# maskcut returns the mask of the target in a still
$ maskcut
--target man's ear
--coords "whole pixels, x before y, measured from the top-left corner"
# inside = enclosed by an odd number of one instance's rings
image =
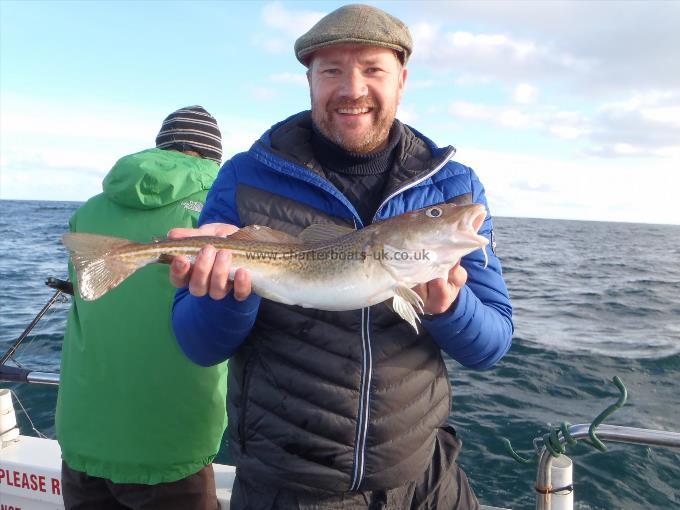
[[[399,82],[398,94],[399,104],[401,101],[401,99],[404,91],[407,78],[408,74],[408,71],[406,67],[402,67],[400,71]]]

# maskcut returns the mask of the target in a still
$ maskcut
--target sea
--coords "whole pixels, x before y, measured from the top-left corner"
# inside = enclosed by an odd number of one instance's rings
[[[451,418],[464,444],[459,460],[483,504],[516,509],[534,508],[536,465],[532,441],[563,421],[587,424],[619,397],[611,378],[619,375],[628,390],[628,403],[605,421],[610,424],[680,432],[680,226],[494,217],[497,248],[514,308],[515,331],[511,350],[492,370],[476,371],[447,360],[454,396]],[[59,241],[78,202],[0,201],[0,355],[18,337],[54,292],[43,283],[49,277],[67,278],[67,254]],[[605,454],[581,442],[567,450],[574,463],[574,496],[576,509],[680,509],[680,450],[609,443]],[[42,371],[59,371],[61,343],[69,304],[67,300],[52,307],[20,348],[14,359],[22,366]],[[19,412],[20,427],[24,434],[55,436],[54,415],[57,389],[51,386],[0,383],[2,387],[12,387],[27,413]],[[505,451],[501,439],[508,438],[518,453],[535,461],[527,465],[516,463]],[[227,459],[223,448],[217,460]]]

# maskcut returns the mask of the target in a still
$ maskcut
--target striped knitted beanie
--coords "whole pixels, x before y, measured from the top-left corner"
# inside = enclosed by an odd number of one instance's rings
[[[221,134],[216,121],[203,107],[196,105],[179,109],[166,117],[156,138],[156,147],[162,149],[172,149],[180,151],[193,150],[197,152],[203,157],[221,163],[222,153]]]

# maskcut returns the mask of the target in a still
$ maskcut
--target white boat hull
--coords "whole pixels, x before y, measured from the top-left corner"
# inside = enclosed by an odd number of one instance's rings
[[[64,506],[61,491],[61,452],[56,440],[44,439],[20,435],[0,448],[0,510],[63,510]],[[228,510],[230,506],[231,490],[235,474],[235,467],[214,463],[215,479],[218,499],[222,510]]]

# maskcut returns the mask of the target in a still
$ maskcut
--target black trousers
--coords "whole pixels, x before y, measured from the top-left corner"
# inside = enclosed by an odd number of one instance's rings
[[[214,474],[212,465],[208,465],[196,473],[178,481],[152,485],[120,483],[115,483],[107,479],[90,476],[83,472],[73,470],[62,461],[62,493],[66,510],[219,510],[215,486]]]
[[[315,494],[259,485],[256,481],[244,480],[237,474],[232,494],[230,510],[271,510],[278,509],[327,510],[479,510],[479,504],[465,474],[455,461],[462,444],[451,427],[439,429],[431,464],[421,477],[402,486],[392,489],[341,493],[329,495],[327,493]]]

